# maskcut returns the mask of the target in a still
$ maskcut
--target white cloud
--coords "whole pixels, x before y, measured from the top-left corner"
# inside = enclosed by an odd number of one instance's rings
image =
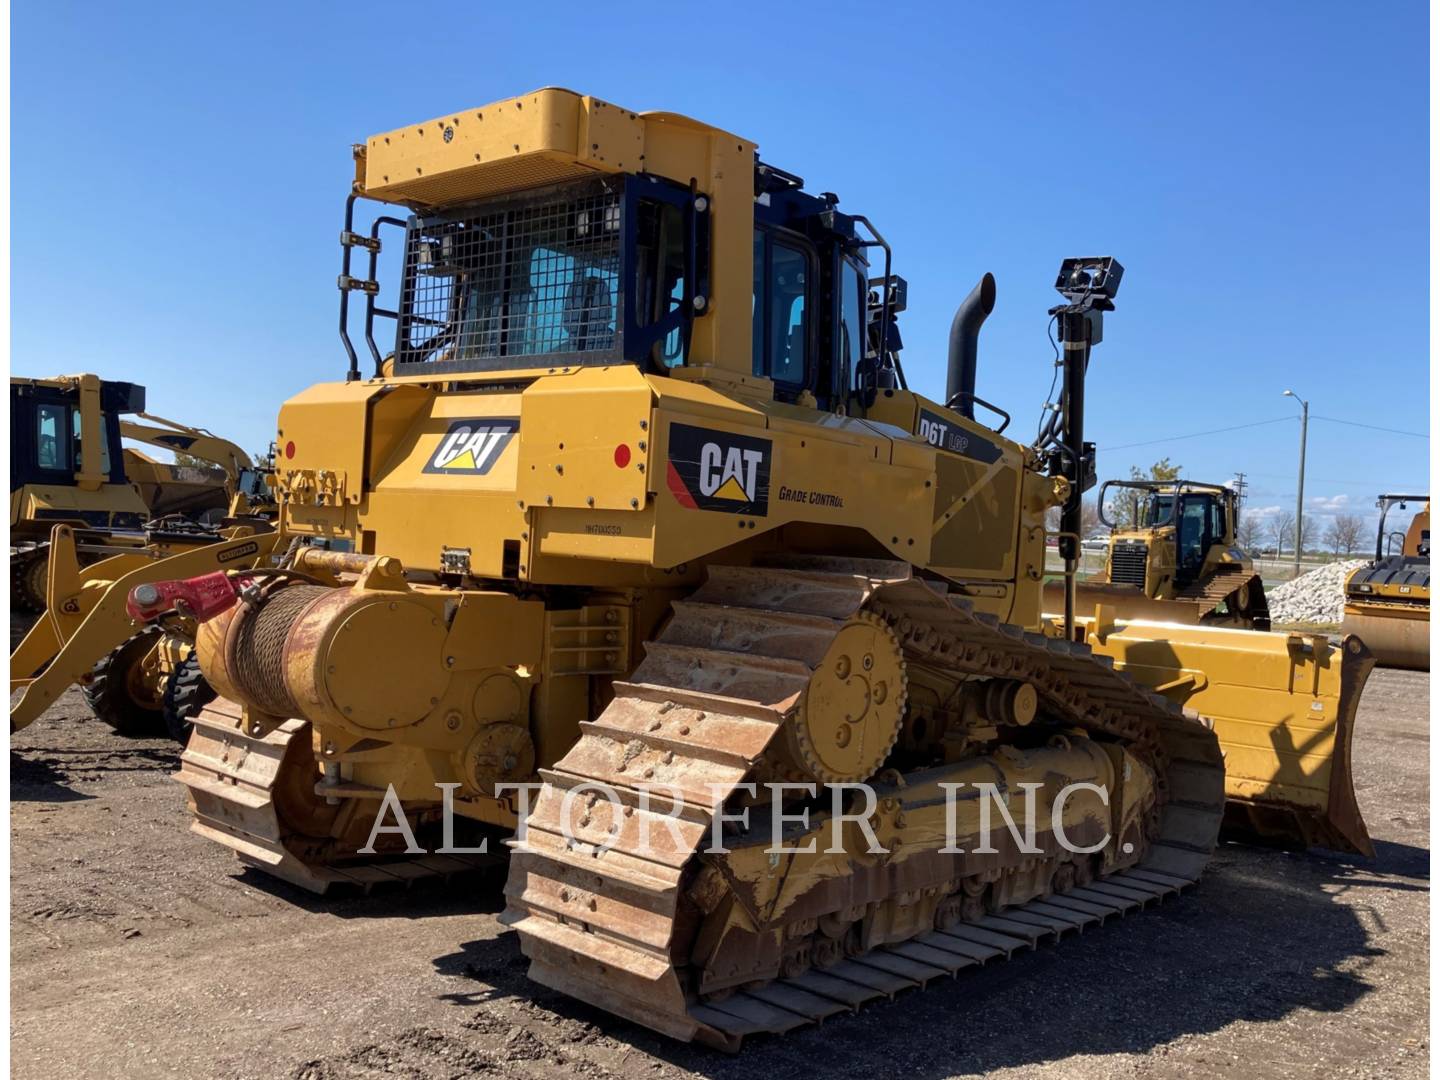
[[[1325,514],[1336,514],[1344,511],[1349,508],[1350,498],[1349,494],[1340,494],[1332,496],[1320,496],[1312,497],[1309,501],[1311,507],[1315,512]]]

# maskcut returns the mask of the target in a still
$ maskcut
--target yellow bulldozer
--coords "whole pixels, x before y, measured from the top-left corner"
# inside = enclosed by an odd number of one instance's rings
[[[1110,480],[1101,486],[1097,501],[1100,521],[1110,528],[1104,578],[1083,580],[1078,586],[1081,605],[1111,604],[1120,618],[1143,618],[1191,624],[1217,625],[1269,631],[1270,617],[1262,580],[1248,554],[1237,545],[1238,497],[1230,487],[1185,480],[1140,480]],[[1049,582],[1046,589],[1047,610],[1058,610],[1063,600],[1063,583]],[[1109,508],[1128,498],[1129,504],[1121,526],[1108,519]]]
[[[1123,273],[1114,259],[1067,259],[1057,281],[1065,379],[1054,436],[1027,446],[976,419],[976,341],[996,291],[988,274],[956,315],[945,400],[908,388],[897,325],[907,296],[881,232],[793,174],[759,161],[754,142],[671,112],[639,113],[566,90],[548,89],[379,134],[358,145],[342,235],[341,324],[350,370],[285,402],[278,419],[276,554],[248,568],[146,581],[128,593],[137,619],[193,618],[200,667],[219,697],[199,714],[181,763],[197,830],[264,870],[316,890],[369,875],[409,879],[426,867],[402,854],[454,838],[452,816],[512,842],[506,913],[538,980],[673,1037],[735,1049],[747,1034],[782,1032],[1149,904],[1198,880],[1223,821],[1274,840],[1370,851],[1347,763],[1356,704],[1372,662],[1359,641],[1125,620],[1066,591],[1063,614],[1042,615],[1047,508],[1064,506],[1062,546],[1073,586],[1081,491],[1094,459],[1083,433],[1084,372]],[[394,236],[400,247],[394,307],[379,306],[378,254]],[[363,298],[368,371],[347,333],[351,297]],[[1033,844],[1005,831],[987,848],[989,812],[1011,814]],[[395,321],[394,350],[384,356],[373,335],[377,318]],[[354,223],[358,199],[384,204],[368,231]]]
[[[11,537],[12,604],[40,615],[11,658],[11,692],[23,692],[11,709],[12,732],[34,720],[67,686],[79,682],[94,713],[121,733],[151,734],[162,720],[174,735],[186,735],[189,716],[209,694],[190,655],[191,641],[177,620],[167,631],[152,628],[136,634],[124,612],[125,593],[171,556],[190,555],[180,566],[244,565],[261,550],[258,541],[243,539],[268,531],[276,511],[268,464],[258,466],[239,446],[210,432],[146,413],[146,388],[86,374],[45,379],[11,379]],[[121,441],[139,442],[216,465],[215,469],[159,462]],[[122,580],[106,607],[101,602],[106,590]],[[104,608],[81,634],[86,617],[99,606]],[[213,562],[222,553],[231,561]]]
[[[1363,640],[1381,665],[1429,671],[1429,553],[1429,495],[1385,494],[1376,501],[1380,512],[1374,561],[1353,571],[1346,580],[1342,634],[1354,634]],[[1423,504],[1400,537],[1400,552],[1392,550],[1397,533],[1387,531],[1387,520],[1391,508],[1407,509],[1409,503]]]

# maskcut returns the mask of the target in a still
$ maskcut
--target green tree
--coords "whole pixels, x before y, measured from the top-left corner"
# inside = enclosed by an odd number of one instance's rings
[[[1145,510],[1145,499],[1132,489],[1118,489],[1112,495],[1106,507],[1106,514],[1116,527],[1122,529],[1135,527],[1143,518]],[[1183,472],[1183,465],[1173,464],[1167,456],[1152,464],[1147,472],[1136,466],[1131,465],[1129,478],[1133,481],[1150,481],[1171,482],[1179,479]]]
[[[1131,479],[1136,480],[1148,479],[1160,481],[1173,481],[1179,479],[1183,471],[1183,466],[1171,464],[1170,459],[1166,457],[1155,463],[1150,468],[1148,476],[1135,466],[1130,467]]]

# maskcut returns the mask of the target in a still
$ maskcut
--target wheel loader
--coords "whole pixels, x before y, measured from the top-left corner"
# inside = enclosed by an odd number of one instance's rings
[[[1229,487],[1192,481],[1110,480],[1101,487],[1097,502],[1101,522],[1110,529],[1104,579],[1082,581],[1078,586],[1082,604],[1111,604],[1121,617],[1156,619],[1178,623],[1217,625],[1269,631],[1270,619],[1263,583],[1250,557],[1237,544],[1238,495]],[[1116,499],[1130,496],[1130,513],[1123,528],[1106,517],[1110,489],[1119,489]],[[1047,610],[1056,610],[1063,601],[1063,584],[1052,582],[1046,588]]]
[[[190,638],[181,622],[137,634],[124,615],[123,600],[134,583],[154,579],[156,565],[178,554],[203,552],[171,568],[241,565],[261,551],[260,543],[243,539],[268,530],[276,508],[266,478],[270,467],[258,467],[239,446],[200,429],[146,413],[145,387],[86,375],[11,380],[11,534],[12,604],[41,613],[11,660],[11,692],[24,691],[11,708],[12,731],[29,724],[68,686],[78,682],[95,715],[124,734],[149,734],[162,722],[175,736],[187,735],[189,716],[209,694],[190,655]],[[159,462],[120,442],[129,439],[216,464],[218,471]],[[105,611],[80,634],[84,620],[115,582],[122,582]]]
[[[11,378],[11,545],[12,605],[36,611],[44,610],[49,534],[56,524],[67,524],[81,530],[77,537],[81,558],[88,562],[118,549],[203,542],[208,536],[196,526],[215,524],[226,518],[259,518],[273,515],[273,502],[253,461],[240,447],[208,432],[146,413],[146,387],[85,374],[44,379]],[[215,464],[220,470],[164,463],[122,443],[122,439],[141,442]],[[85,432],[99,432],[99,438],[85,438]]]
[[[193,617],[200,668],[219,697],[198,716],[181,764],[196,829],[265,871],[310,888],[428,872],[396,851],[453,847],[453,817],[512,840],[506,912],[536,980],[675,1038],[736,1050],[745,1035],[786,1031],[1152,903],[1199,878],[1223,821],[1275,840],[1369,852],[1347,762],[1357,701],[1372,661],[1359,641],[1119,619],[1106,604],[1081,608],[1074,589],[1081,490],[1095,463],[1083,431],[1085,371],[1124,271],[1114,259],[1067,259],[1056,282],[1065,374],[1059,424],[1038,446],[1016,443],[977,416],[976,339],[996,286],[987,274],[956,315],[945,400],[908,388],[897,323],[907,297],[884,237],[867,219],[758,158],[754,142],[671,112],[636,113],[587,95],[551,88],[376,135],[358,146],[342,234],[341,329],[350,369],[286,401],[277,420],[278,557],[249,569],[146,582],[128,595],[135,618]],[[947,791],[987,784],[1036,839],[980,844],[991,800],[957,798],[947,846]],[[1042,616],[1047,508],[1060,505],[1069,583],[1061,615]],[[399,243],[400,280],[376,279],[382,244]],[[349,336],[352,296],[363,300],[366,361]],[[368,231],[354,221],[359,199],[383,204]],[[778,851],[765,825],[777,811],[790,823]],[[395,324],[388,356],[375,339],[380,319]],[[807,844],[835,824],[836,845]]]
[[[1376,501],[1380,512],[1374,561],[1353,571],[1346,580],[1342,633],[1361,637],[1381,665],[1429,671],[1429,495],[1384,494]],[[1406,509],[1411,502],[1424,504],[1405,529],[1398,554],[1391,552],[1392,534],[1387,532],[1387,520],[1391,508]]]

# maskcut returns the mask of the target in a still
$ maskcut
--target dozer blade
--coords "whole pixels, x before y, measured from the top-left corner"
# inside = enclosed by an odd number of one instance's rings
[[[1354,795],[1351,750],[1358,699],[1376,660],[1361,639],[1348,636],[1338,648],[1323,635],[1272,633],[1112,619],[1104,610],[1096,617],[1076,620],[1096,652],[1108,656],[1132,678],[1212,720],[1226,758],[1226,832],[1289,846],[1319,846],[1373,856],[1374,850]]]
[[[1429,626],[1429,605],[1391,605],[1352,603],[1346,604],[1341,633],[1359,637],[1381,666],[1428,671],[1430,667]]]
[[[1093,610],[1096,605],[1102,604],[1113,609],[1117,618],[1126,620],[1141,619],[1189,625],[1198,624],[1203,609],[1194,602],[1152,599],[1133,586],[1099,583],[1077,582],[1076,593],[1076,612]],[[1043,607],[1046,613],[1058,618],[1064,609],[1064,579],[1045,583],[1043,593]]]
[[[96,663],[137,631],[124,606],[130,590],[139,584],[173,578],[187,578],[211,571],[251,568],[271,553],[279,534],[274,532],[225,540],[157,560],[146,555],[118,555],[79,570],[75,560],[73,534],[68,526],[57,526],[52,535],[47,610],[12,655],[10,690],[22,692],[10,707],[11,733],[29,725],[67,689],[89,674]]]

